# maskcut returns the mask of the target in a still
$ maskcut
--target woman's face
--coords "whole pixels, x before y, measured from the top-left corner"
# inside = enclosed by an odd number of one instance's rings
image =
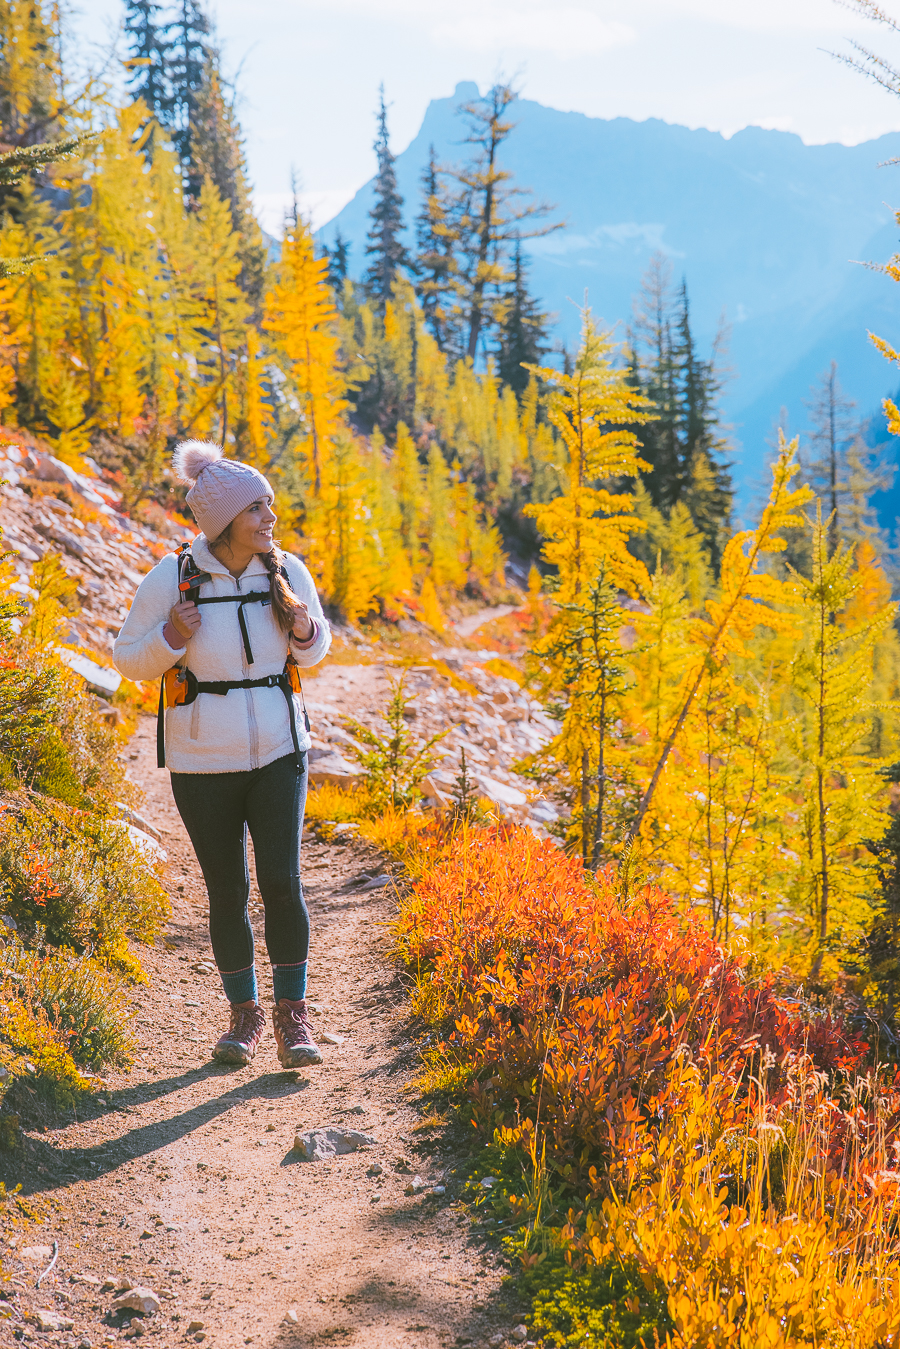
[[[246,508],[235,518],[231,526],[230,537],[231,547],[237,551],[246,550],[253,553],[268,553],[273,548],[273,528],[277,519],[268,497],[262,497]]]

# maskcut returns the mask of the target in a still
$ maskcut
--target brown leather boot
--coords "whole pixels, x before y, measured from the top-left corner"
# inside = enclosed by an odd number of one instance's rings
[[[322,1062],[322,1055],[314,1041],[305,999],[296,1001],[282,999],[273,1007],[272,1017],[279,1061],[284,1068],[295,1068]]]
[[[262,1036],[265,1025],[265,1015],[258,1003],[248,1007],[238,1004],[231,1004],[231,1016],[229,1030],[221,1036],[213,1050],[213,1057],[217,1062],[243,1065],[248,1064],[254,1056]]]

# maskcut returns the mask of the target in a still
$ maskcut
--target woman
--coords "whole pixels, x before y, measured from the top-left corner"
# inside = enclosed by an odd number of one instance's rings
[[[246,837],[248,827],[252,838],[274,989],[273,1027],[280,1061],[285,1068],[321,1062],[305,1003],[310,926],[299,875],[300,842],[306,795],[309,739],[298,703],[284,676],[289,656],[301,667],[320,663],[332,640],[309,572],[297,558],[281,553],[273,544],[273,492],[265,477],[249,465],[223,458],[218,445],[189,440],[176,447],[173,465],[180,480],[192,484],[186,498],[202,534],[191,545],[189,559],[168,555],[142,581],[114,648],[115,664],[130,679],[155,679],[179,665],[170,687],[189,691],[186,699],[164,711],[164,762],[168,763],[175,802],[195,850],[208,891],[212,948],[231,1012],[230,1025],[214,1048],[214,1059],[228,1063],[248,1064],[257,1050],[266,1021],[258,999],[253,937],[248,916],[249,882]],[[181,578],[198,570],[190,595],[178,594]]]

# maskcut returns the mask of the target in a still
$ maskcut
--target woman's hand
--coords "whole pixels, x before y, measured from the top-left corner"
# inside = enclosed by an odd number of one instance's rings
[[[185,601],[174,605],[170,611],[169,622],[181,638],[186,642],[196,633],[201,624],[201,614],[197,605],[191,601]]]
[[[298,601],[294,609],[294,621],[292,627],[292,634],[298,642],[303,643],[308,642],[313,633],[313,623],[309,615],[307,604],[302,601]]]

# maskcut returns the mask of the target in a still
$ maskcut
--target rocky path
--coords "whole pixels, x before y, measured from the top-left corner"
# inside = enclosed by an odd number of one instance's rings
[[[155,769],[154,723],[145,720],[126,751],[131,775],[147,793],[142,809],[167,848],[174,909],[163,943],[145,953],[149,984],[136,990],[138,1057],[131,1072],[110,1075],[107,1093],[67,1127],[27,1131],[21,1149],[4,1155],[0,1175],[8,1187],[18,1184],[37,1215],[33,1225],[7,1225],[3,1257],[7,1302],[0,1305],[0,1343],[32,1342],[84,1349],[149,1334],[154,1345],[349,1346],[368,1349],[500,1343],[521,1319],[504,1299],[496,1250],[478,1237],[457,1201],[464,1160],[438,1121],[424,1117],[407,1086],[416,1069],[403,992],[386,957],[391,887],[364,887],[384,864],[358,844],[341,848],[304,836],[304,881],[314,924],[309,997],[323,1008],[315,1024],[341,1042],[324,1046],[325,1064],[297,1074],[280,1071],[270,1034],[250,1067],[234,1070],[211,1065],[208,1053],[225,1020],[226,1006],[215,977],[202,963],[209,957],[203,883],[170,795],[167,775]],[[364,1131],[377,1139],[372,1148],[322,1162],[304,1162],[292,1148],[295,1131],[333,1125]],[[146,1318],[110,1314],[116,1291],[128,1282],[153,1289],[161,1311]],[[36,1291],[35,1282],[55,1241],[60,1249],[56,1266]],[[260,905],[251,911],[265,971]],[[425,1193],[405,1193],[416,1175],[427,1183]]]

